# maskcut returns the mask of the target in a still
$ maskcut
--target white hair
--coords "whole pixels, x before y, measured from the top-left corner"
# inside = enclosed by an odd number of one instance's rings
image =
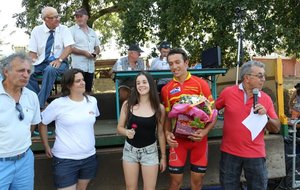
[[[41,12],[41,15],[42,19],[43,19],[49,15],[51,13],[57,13],[57,10],[56,9],[52,7],[47,6],[43,8]]]

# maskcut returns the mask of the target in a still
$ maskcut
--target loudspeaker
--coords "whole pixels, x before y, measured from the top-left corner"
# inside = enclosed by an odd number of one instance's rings
[[[201,56],[201,60],[202,68],[216,68],[220,66],[221,64],[221,49],[218,45],[217,47],[211,48],[208,49],[202,52]]]

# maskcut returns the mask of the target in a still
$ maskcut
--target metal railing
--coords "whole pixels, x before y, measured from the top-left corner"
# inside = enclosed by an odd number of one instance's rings
[[[296,176],[300,176],[300,172],[296,169],[296,159],[297,155],[296,151],[297,145],[297,135],[296,137],[297,129],[297,124],[300,123],[300,120],[297,120],[293,122],[293,128],[288,131],[291,133],[292,133],[293,139],[293,149],[292,154],[287,155],[287,156],[292,158],[292,188],[295,188],[300,187],[300,180],[296,180]]]

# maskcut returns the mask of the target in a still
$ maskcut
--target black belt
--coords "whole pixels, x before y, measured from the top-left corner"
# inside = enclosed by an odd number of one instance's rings
[[[25,158],[25,156],[29,149],[28,148],[25,152],[15,156],[10,157],[0,158],[0,161],[16,161],[22,159],[24,156]]]

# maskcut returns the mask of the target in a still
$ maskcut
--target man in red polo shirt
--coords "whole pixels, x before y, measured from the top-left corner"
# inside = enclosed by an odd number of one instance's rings
[[[264,139],[264,129],[261,130],[258,135],[254,138],[250,130],[242,122],[252,113],[257,112],[257,117],[265,120],[266,123],[265,128],[272,133],[278,133],[280,129],[280,122],[276,114],[271,98],[261,90],[265,81],[265,66],[263,63],[256,61],[250,61],[243,64],[240,70],[240,75],[242,82],[238,85],[227,87],[221,92],[215,104],[217,109],[224,109],[224,119],[223,134],[221,148],[220,175],[220,181],[223,190],[236,190],[240,189],[240,177],[243,169],[247,184],[247,190],[266,190],[268,178],[267,173],[265,144]],[[257,94],[257,102],[253,110],[254,94]],[[256,123],[252,122],[251,127],[256,128],[260,127]]]
[[[204,129],[199,129],[187,138],[175,137],[172,131],[173,128],[171,119],[167,117],[164,125],[166,140],[170,147],[169,164],[169,170],[171,179],[169,189],[172,190],[179,190],[182,183],[184,167],[188,151],[190,151],[191,179],[191,189],[201,189],[204,175],[207,167],[207,135],[214,125],[217,119],[207,124]],[[167,84],[163,88],[161,92],[163,103],[166,109],[167,115],[174,104],[178,102],[181,96],[192,95],[201,95],[206,97],[210,102],[214,101],[212,97],[209,85],[205,80],[192,75],[187,71],[188,65],[188,57],[185,51],[181,49],[172,49],[167,56],[171,72],[173,73],[174,78]]]

